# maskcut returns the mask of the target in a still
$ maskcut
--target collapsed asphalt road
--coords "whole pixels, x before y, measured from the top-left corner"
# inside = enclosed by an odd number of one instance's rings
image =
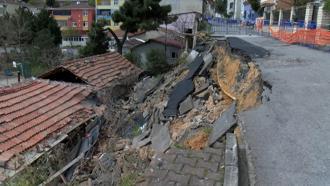
[[[229,45],[232,50],[240,51],[244,53],[243,54],[250,56],[252,58],[257,58],[264,57],[268,55],[269,55],[269,51],[261,47],[254,45],[243,40],[239,38],[235,37],[228,37],[227,40]]]
[[[263,92],[268,99],[265,98],[262,105],[254,109],[241,113],[240,116],[247,140],[251,149],[251,153],[255,168],[257,185],[325,185],[329,185],[330,181],[330,147],[328,144],[330,137],[330,99],[329,95],[330,89],[330,54],[300,46],[288,45],[269,38],[259,37],[244,37],[243,39],[256,45],[261,46],[270,51],[270,56],[262,58],[255,59],[262,71],[263,78],[272,86],[272,90]],[[241,46],[246,46],[245,41]]]

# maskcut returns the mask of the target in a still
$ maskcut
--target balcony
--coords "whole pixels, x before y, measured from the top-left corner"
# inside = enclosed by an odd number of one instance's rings
[[[109,5],[107,6],[111,5],[111,4],[110,0],[106,1],[107,0],[103,0],[101,1],[97,1],[97,5],[100,6],[106,6]]]
[[[102,19],[107,20],[111,20],[111,16],[107,15],[97,15],[96,18],[98,20]]]

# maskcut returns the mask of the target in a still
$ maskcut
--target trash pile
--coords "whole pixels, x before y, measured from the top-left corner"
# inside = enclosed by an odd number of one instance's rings
[[[201,150],[213,143],[227,131],[221,131],[223,123],[229,123],[225,130],[232,128],[232,118],[236,111],[236,106],[246,108],[258,103],[260,98],[262,89],[261,77],[256,67],[252,65],[238,65],[234,63],[240,60],[233,57],[224,58],[223,48],[229,47],[223,43],[210,40],[203,40],[188,56],[185,63],[180,64],[171,71],[161,76],[151,77],[146,77],[136,84],[130,94],[119,100],[113,100],[113,104],[109,105],[105,116],[109,122],[102,131],[97,150],[91,161],[86,165],[81,167],[76,179],[79,183],[88,182],[94,185],[111,185],[124,184],[133,180],[137,183],[143,180],[143,173],[150,162],[155,153],[163,153],[172,148],[178,148],[196,150]],[[235,74],[232,78],[229,74],[232,70]],[[248,85],[248,83],[256,83],[259,85]],[[252,99],[247,102],[241,99]],[[226,110],[230,114],[223,114]],[[252,90],[257,92],[253,95]]]

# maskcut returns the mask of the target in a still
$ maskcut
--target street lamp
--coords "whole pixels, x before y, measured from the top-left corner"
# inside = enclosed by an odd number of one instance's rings
[[[23,67],[22,63],[16,63],[14,60],[13,62],[13,66],[14,68],[18,68],[19,65],[20,69],[19,71],[18,69],[18,82],[20,82],[20,75],[23,74],[24,76]]]

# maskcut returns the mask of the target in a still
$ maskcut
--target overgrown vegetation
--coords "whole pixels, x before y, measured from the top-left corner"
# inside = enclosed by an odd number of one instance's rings
[[[136,183],[138,175],[135,173],[131,173],[122,177],[121,176],[120,184],[118,185],[123,186],[132,186],[136,185]]]
[[[92,27],[88,34],[89,39],[86,46],[81,48],[79,51],[80,55],[83,57],[106,53],[108,49],[108,39],[106,34],[103,30],[103,23],[97,22],[98,23],[93,23]]]
[[[325,0],[324,10],[328,12],[330,12],[330,0]]]
[[[231,17],[231,15],[227,14],[227,0],[215,0],[215,8],[216,12],[220,14],[224,17],[227,18]]]
[[[251,6],[252,8],[255,12],[259,12],[260,8],[261,8],[260,3],[260,1],[258,0],[248,0],[248,2]]]
[[[11,15],[7,14],[1,17],[0,18],[0,46],[4,51],[3,55],[4,57],[0,64],[3,66],[11,66],[9,64],[14,61],[27,64],[31,66],[39,64],[48,68],[58,65],[60,63],[61,53],[59,46],[62,40],[60,28],[58,26],[56,22],[45,9],[41,10],[39,14],[35,15],[26,9],[22,8],[16,9],[16,14]]]
[[[163,51],[155,49],[151,49],[147,54],[147,61],[146,68],[147,72],[151,74],[152,75],[157,75],[165,73],[169,71],[170,69],[170,65],[167,63],[165,54]]]
[[[131,52],[129,52],[125,54],[124,57],[131,62],[136,65],[140,67],[141,65],[140,61],[139,56]]]

